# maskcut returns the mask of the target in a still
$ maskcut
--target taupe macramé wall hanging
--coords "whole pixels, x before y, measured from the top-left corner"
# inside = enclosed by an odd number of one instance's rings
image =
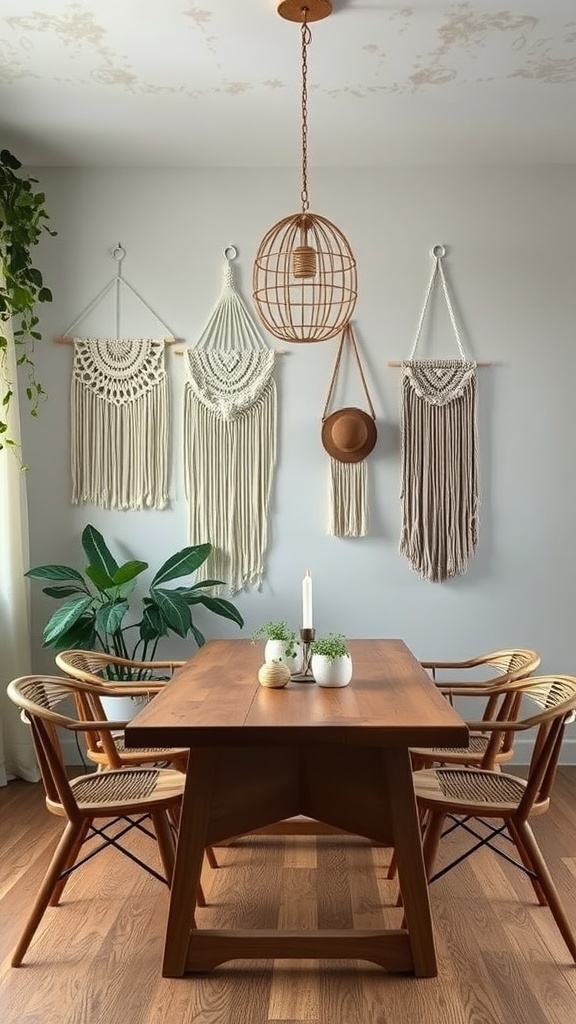
[[[274,378],[275,352],[266,344],[254,320],[234,286],[231,260],[237,256],[236,248],[229,246],[223,251],[226,258],[223,288],[219,299],[195,347],[186,351],[187,381],[185,389],[184,446],[186,492],[189,508],[189,539],[191,544],[212,542],[213,553],[199,571],[201,578],[216,578],[227,583],[232,594],[262,582],[267,541],[269,504],[276,454],[277,387]]]
[[[377,434],[374,412],[351,323],[347,323],[342,333],[322,419],[322,442],[330,457],[330,494],[328,534],[339,537],[362,537],[368,533],[367,457],[376,444]],[[342,355],[346,342],[354,355],[369,409],[369,413],[357,407],[346,407],[329,414],[329,409],[335,389],[341,365]]]
[[[436,582],[464,573],[477,545],[478,523],[477,364],[466,357],[451,302],[442,263],[445,250],[443,246],[435,246],[432,252],[434,264],[410,357],[402,363],[401,416],[401,503],[402,515],[400,549],[421,577]],[[415,358],[433,289],[440,282],[461,358],[425,360]]]
[[[168,504],[169,400],[168,382],[165,366],[165,345],[176,340],[170,330],[138,293],[122,276],[121,265],[126,251],[119,243],[110,254],[117,263],[117,274],[87,306],[58,341],[74,345],[74,355],[71,384],[71,504],[90,503],[110,510],[162,509]],[[126,289],[142,303],[169,336],[160,338],[120,338],[120,288]],[[76,327],[113,288],[116,300],[116,336],[84,339],[69,336]]]

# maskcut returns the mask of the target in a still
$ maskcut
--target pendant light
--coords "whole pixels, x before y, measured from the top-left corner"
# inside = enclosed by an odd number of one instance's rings
[[[282,219],[267,232],[259,246],[253,268],[253,300],[260,319],[271,334],[287,342],[318,342],[327,340],[339,334],[351,317],[357,297],[356,262],[346,238],[340,230],[326,218],[310,212],[308,192],[308,161],[307,52],[311,37],[309,22],[321,20],[330,15],[333,7],[329,0],[283,0],[278,7],[278,13],[287,20],[301,23],[301,67],[302,73],[301,114],[301,212]]]

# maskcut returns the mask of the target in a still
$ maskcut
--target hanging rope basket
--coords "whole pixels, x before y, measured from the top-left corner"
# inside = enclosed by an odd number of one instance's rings
[[[315,214],[301,213],[283,219],[271,228],[262,240],[255,259],[253,271],[253,297],[259,314],[268,331],[277,337],[294,342],[325,341],[341,333],[352,314],[357,296],[356,262],[347,240],[340,230],[327,219]]]

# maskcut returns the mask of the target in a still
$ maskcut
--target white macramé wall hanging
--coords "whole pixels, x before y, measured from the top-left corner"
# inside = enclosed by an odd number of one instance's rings
[[[333,536],[354,538],[365,536],[368,530],[367,457],[376,444],[377,434],[374,409],[371,401],[354,334],[351,324],[347,322],[342,333],[322,419],[322,442],[330,457],[329,469],[330,473],[328,534]],[[342,355],[347,342],[354,355],[370,412],[354,407],[346,407],[329,414],[328,410],[333,397],[341,365]]]
[[[74,355],[71,384],[71,450],[72,504],[89,503],[109,509],[129,510],[166,507],[168,499],[169,407],[168,381],[165,366],[165,344],[176,340],[164,323],[121,274],[121,263],[126,251],[119,243],[111,253],[118,266],[117,275],[89,304],[58,341],[74,344]],[[119,296],[121,287],[128,289],[146,308],[169,334],[170,338],[120,338]],[[114,286],[116,290],[116,337],[83,339],[67,337]]]
[[[401,420],[402,454],[401,502],[402,514],[400,551],[422,578],[437,582],[464,573],[477,545],[478,532],[477,381],[476,363],[466,358],[449,294],[442,263],[445,251],[443,245],[433,248],[434,265],[410,357],[402,363]],[[460,359],[416,360],[415,356],[433,288],[440,280],[460,355]]]
[[[199,579],[215,578],[227,583],[231,593],[262,584],[267,543],[269,504],[276,457],[277,398],[274,376],[275,353],[265,342],[255,321],[234,286],[231,261],[238,255],[232,245],[223,250],[226,259],[222,292],[195,347],[186,351],[188,380],[185,387],[184,444],[186,491],[189,508],[189,540],[191,544],[210,542],[213,546],[212,554],[199,571]]]

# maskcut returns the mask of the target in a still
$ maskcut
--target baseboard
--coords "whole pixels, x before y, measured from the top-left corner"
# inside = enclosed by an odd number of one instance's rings
[[[533,745],[532,741],[527,738],[521,737],[516,737],[515,744],[515,755],[511,763],[519,765],[528,765],[530,761]],[[563,765],[576,765],[576,737],[566,737],[563,742],[559,763]]]

